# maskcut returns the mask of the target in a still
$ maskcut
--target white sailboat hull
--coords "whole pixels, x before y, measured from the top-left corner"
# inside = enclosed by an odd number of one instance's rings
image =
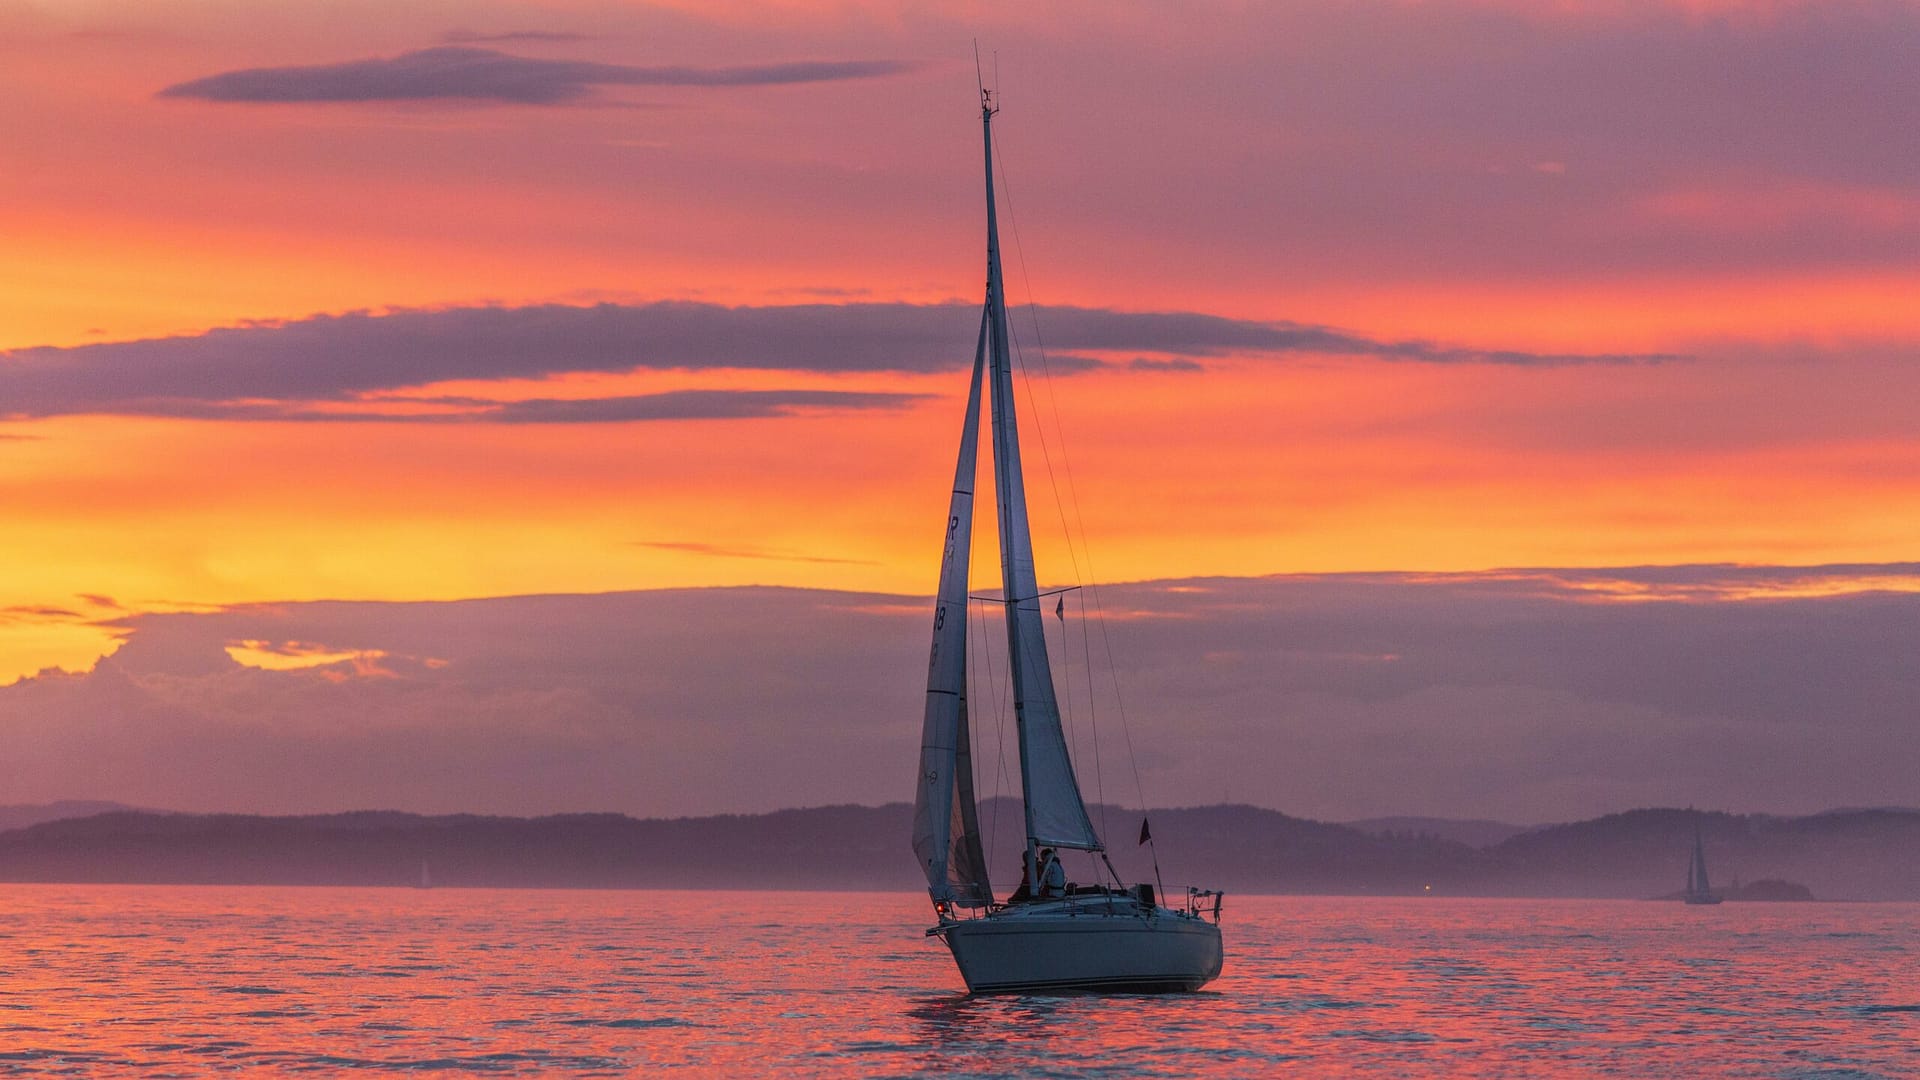
[[[1219,926],[1192,915],[1158,908],[1149,913],[1136,908],[1108,914],[1099,904],[1042,903],[1012,907],[981,918],[948,922],[935,931],[945,938],[969,990],[975,993],[1034,992],[1064,990],[1155,991],[1188,991],[1197,989],[1220,974],[1224,959]]]

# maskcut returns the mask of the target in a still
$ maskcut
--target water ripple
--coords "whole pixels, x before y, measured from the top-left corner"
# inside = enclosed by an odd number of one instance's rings
[[[1229,911],[1227,972],[1200,995],[967,997],[939,942],[923,939],[924,901],[913,896],[653,893],[0,886],[0,1076],[192,1077],[220,1071],[338,1074],[754,1076],[1164,1078],[1269,1076],[1728,1076],[1794,1080],[1865,1080],[1920,1075],[1911,959],[1920,949],[1920,908],[1908,905],[1728,905],[1708,920],[1679,904],[1245,897]]]

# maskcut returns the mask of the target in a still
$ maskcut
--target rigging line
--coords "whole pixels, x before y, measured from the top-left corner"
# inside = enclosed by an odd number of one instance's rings
[[[1016,257],[1027,294],[1030,319],[1034,326],[1036,348],[1052,405],[1053,421],[1062,438],[1061,452],[1065,466],[1064,428],[1060,421],[1056,396],[1052,395],[1050,366],[1043,340],[1040,335],[1030,278],[1024,258],[1024,249],[1019,233],[1005,154],[1001,151],[997,131],[992,136],[999,163],[1000,194],[1006,205],[1009,225],[1015,244]],[[1050,444],[1040,411],[1017,335],[1009,333],[1021,369],[1022,381],[1035,422],[1034,429],[1039,438],[1050,485],[1060,520],[1076,585],[1086,581],[1081,572],[1080,562],[1053,465]],[[1081,544],[1085,543],[1083,526]]]
[[[963,669],[965,673],[968,707],[964,715],[970,727],[975,725],[980,707],[984,706],[986,700],[978,693],[979,679],[978,666],[971,661],[974,650],[972,638],[973,634],[971,604],[963,604],[964,627],[966,632],[966,653],[963,657]],[[992,838],[990,832],[983,839],[983,844],[990,847]],[[978,778],[976,772],[976,817],[977,813]],[[981,743],[976,741],[972,745],[977,748],[983,748]],[[969,557],[971,548],[969,539]]]
[[[1038,423],[1039,411],[1017,336],[1011,335],[1039,437],[1051,487],[1059,514],[1076,583],[1083,583],[1094,599],[1095,619],[1099,626],[1114,692],[1130,769],[1136,786],[1136,795],[1143,814],[1147,808],[1115,659],[1098,587],[1094,582],[1090,549],[1064,440],[1064,427],[1059,418],[1057,396],[1053,394],[1049,364],[1040,330],[1033,290],[1018,226],[1005,156],[995,131],[992,135],[997,158],[1000,162],[1000,191],[1006,203],[1009,228],[1015,242],[1016,259],[1028,297],[1028,309],[1056,427],[1061,430],[1063,469],[1067,475],[1069,494],[1074,511],[1073,522],[1069,524],[1052,465],[1050,446],[1044,426]],[[1081,551],[1076,554],[1073,535],[1075,525],[1079,530]],[[1096,786],[1104,784],[1096,752]],[[1081,554],[1086,560],[1085,577],[1081,576]]]
[[[1095,759],[1097,763],[1101,758],[1097,717],[1097,692],[1093,683],[1089,634],[1085,610],[1085,599],[1083,595],[1079,600],[1081,633],[1083,645],[1083,666],[1089,686],[1089,710],[1093,720],[1092,727]],[[1105,799],[1103,772],[1096,767],[1096,795],[1100,809],[1102,836],[1110,835],[1107,830],[1106,813],[1107,804]]]
[[[1061,526],[1076,587],[1086,580],[1081,573],[1081,559],[1076,551],[1072,530],[1061,495],[1061,487],[1053,465],[1051,447],[1043,420],[1018,335],[1010,332],[1009,337],[1021,370],[1021,381],[1029,403],[1029,411],[1034,420],[1033,430],[1039,438],[1051,492]],[[1007,206],[1008,220],[1015,243],[1016,255],[1028,293],[1030,316],[1033,312],[1031,282],[1026,268],[1023,245],[1020,238],[1004,153],[1000,153],[997,133],[993,133],[996,155],[1000,160],[1000,188]],[[1054,423],[1061,436],[1063,461],[1065,452],[1063,427],[1060,423],[1056,397],[1052,394],[1050,368],[1043,341],[1039,340],[1037,315],[1032,315],[1036,331],[1036,346],[1041,365],[1042,377],[1053,405]],[[1079,758],[1077,717],[1071,713],[1071,684],[1069,680],[1068,710],[1065,719],[1075,758]],[[1102,783],[1100,774],[1103,767],[1096,753],[1094,764],[1097,785]],[[1063,662],[1070,653],[1065,641],[1063,628]],[[1082,527],[1082,546],[1086,543]],[[1003,283],[1002,304],[1005,299]]]
[[[1080,749],[1077,718],[1073,710],[1073,688],[1070,667],[1070,647],[1067,628],[1063,617],[1058,620],[1061,628],[1062,642],[1061,657],[1062,675],[1060,681],[1065,690],[1064,713],[1072,744],[1071,752],[1076,759],[1080,756]],[[1041,616],[1043,628],[1045,614],[1043,610]],[[1063,605],[1064,599],[1058,602]]]
[[[1003,691],[998,684],[992,661],[991,635],[984,619],[975,620],[972,616],[972,603],[964,603],[969,640],[969,654],[977,654],[980,664],[967,663],[966,667],[970,680],[979,678],[979,668],[984,667],[988,689],[994,709],[996,744],[996,766],[990,818],[983,854],[989,867],[993,866],[992,858],[998,830],[998,816],[1004,793],[1010,783],[1007,763],[1005,729],[1006,703]],[[977,550],[975,534],[980,526],[978,515],[971,515],[968,541],[969,581],[972,577],[971,560]],[[974,647],[971,630],[977,625],[980,633],[978,648]]]
[[[1111,639],[1091,561],[1091,554],[1070,463],[1063,437],[1061,450],[1074,516],[1074,524],[1079,530],[1081,551],[1086,561],[1085,587],[1092,594],[1095,607],[1095,620],[1099,625],[1115,695],[1130,767],[1136,784],[1136,792],[1143,814],[1147,808],[1131,737],[1129,720],[1119,679],[1119,670],[1115,664]],[[1016,258],[1028,296],[1028,307],[1056,426],[1065,432],[1059,420],[1057,396],[1053,394],[1044,343],[1041,336],[1032,286],[1019,233],[1004,153],[999,152],[997,132],[994,136],[996,153],[1001,162],[1001,187],[1007,206],[1008,221],[1015,243]],[[1036,424],[1057,505],[1059,501],[1058,484],[1054,480],[1050,455],[1044,427]],[[1060,512],[1067,537],[1069,553],[1076,575],[1080,572],[1079,559],[1075,556],[1072,533],[1063,507]],[[1022,355],[1022,372],[1030,403],[1037,416],[1038,408],[1026,372]]]
[[[994,707],[997,767],[986,854],[991,867],[993,843],[998,834],[997,820],[1004,790],[1009,782],[1006,754],[1004,699],[995,679],[990,648],[991,637],[986,626],[986,620],[977,620],[981,632],[980,655],[985,670]],[[973,626],[976,621],[969,617],[968,626]],[[973,672],[974,666],[969,664],[969,673]]]
[[[1030,600],[1036,600],[1078,590],[1082,586],[1075,585],[1047,590],[1038,591],[1033,596],[1016,598],[1014,603],[1023,603]],[[990,603],[1006,606],[1008,602],[1004,597],[976,595],[969,593],[968,599],[975,602]]]
[[[1104,616],[1104,612],[1097,590],[1091,590],[1104,648],[1108,660],[1110,676],[1114,686],[1116,701],[1129,763],[1136,787],[1136,794],[1143,815],[1148,811],[1130,731],[1130,726],[1120,688],[1118,670],[1115,666],[1111,639]],[[1148,839],[1149,848],[1153,848],[1152,839]]]

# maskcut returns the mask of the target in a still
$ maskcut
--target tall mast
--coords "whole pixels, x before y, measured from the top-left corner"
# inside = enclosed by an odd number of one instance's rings
[[[992,90],[980,89],[984,152],[987,235],[987,281],[986,318],[993,379],[992,421],[996,431],[993,453],[1006,624],[1009,637],[1009,674],[1013,694],[1022,785],[1024,826],[1029,876],[1039,871],[1028,743],[1024,735],[1026,706],[1021,675],[1021,650],[1015,628],[1015,589],[1013,521],[1009,506],[1015,486],[1021,484],[1018,461],[1002,451],[1004,437],[997,434],[1013,424],[1014,402],[1001,393],[1000,377],[1007,364],[1010,352],[998,231],[992,148],[991,120],[998,110],[992,100]],[[1040,883],[1036,880],[1030,883],[1036,890]]]
[[[997,111],[989,91],[981,90],[987,212],[988,275],[986,313],[989,349],[995,479],[1010,670],[1017,730],[1029,865],[1037,868],[1037,849],[1042,845],[1098,851],[1103,847],[1087,814],[1064,738],[1046,648],[1022,473],[1011,367],[1011,353],[998,232],[990,122]]]

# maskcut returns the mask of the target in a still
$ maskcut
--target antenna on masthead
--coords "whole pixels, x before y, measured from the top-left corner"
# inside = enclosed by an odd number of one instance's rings
[[[1000,108],[992,102],[994,91],[985,87],[980,55],[977,38],[973,42],[976,64],[976,82],[980,92],[983,115],[990,116],[998,112]],[[996,54],[996,76],[997,74],[997,52]]]

